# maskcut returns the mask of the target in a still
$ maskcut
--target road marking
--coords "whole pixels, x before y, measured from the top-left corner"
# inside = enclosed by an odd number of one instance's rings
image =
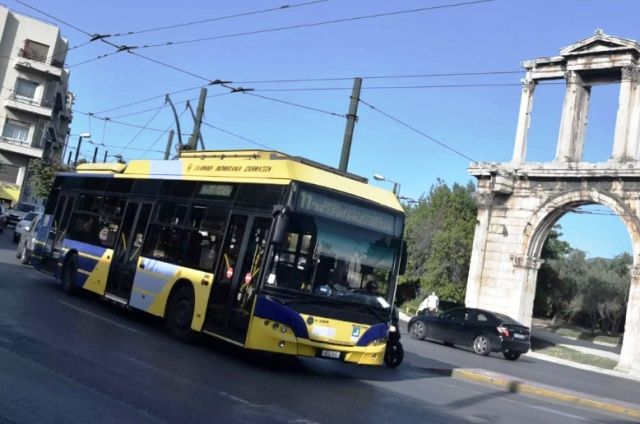
[[[147,336],[147,334],[143,332],[130,327],[111,320],[100,316],[84,309],[68,303],[63,301],[58,300],[58,302],[66,306],[88,315],[111,324],[125,329],[132,332],[140,335]]]
[[[570,418],[575,419],[577,419],[583,421],[596,422],[594,421],[584,417],[572,414],[559,411],[550,408],[539,406],[527,405],[532,408],[540,410],[553,413]]]

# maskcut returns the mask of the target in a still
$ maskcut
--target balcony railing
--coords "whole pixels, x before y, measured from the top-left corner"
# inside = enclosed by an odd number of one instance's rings
[[[10,99],[20,103],[22,103],[34,106],[39,106],[49,108],[53,108],[55,101],[54,99],[43,98],[40,100],[35,99],[18,95],[16,93],[12,93],[9,97]]]
[[[50,65],[59,68],[64,68],[64,61],[59,60],[55,59],[55,54],[53,58],[48,58],[47,56],[26,48],[20,48],[18,55],[21,57]]]

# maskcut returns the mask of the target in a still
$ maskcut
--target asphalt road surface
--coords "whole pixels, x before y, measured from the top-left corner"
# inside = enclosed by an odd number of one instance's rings
[[[10,229],[0,236],[0,423],[243,423],[448,423],[467,422],[513,423],[632,422],[618,416],[506,392],[498,389],[448,377],[432,369],[456,366],[482,367],[508,373],[543,374],[550,378],[562,372],[549,364],[525,358],[513,364],[496,357],[481,358],[463,350],[404,338],[406,353],[405,362],[398,370],[352,366],[329,360],[289,358],[245,351],[208,338],[194,345],[185,345],[168,337],[159,320],[111,305],[90,294],[70,297],[61,292],[59,284],[50,277],[17,263]],[[636,403],[639,384],[613,379],[595,382],[581,381],[582,387],[606,384],[599,392],[604,396],[620,385]],[[567,375],[590,379],[592,375],[560,367]]]

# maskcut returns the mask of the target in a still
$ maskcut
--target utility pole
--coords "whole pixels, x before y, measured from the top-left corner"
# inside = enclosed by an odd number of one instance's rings
[[[193,131],[191,135],[189,140],[188,147],[191,150],[197,150],[197,142],[200,136],[200,130],[204,109],[207,93],[207,88],[201,88],[199,100],[197,108],[196,113]]]
[[[357,110],[359,102],[362,78],[356,77],[354,81],[349,109],[343,142],[342,151],[340,160],[339,169],[346,172],[347,170],[349,159],[351,146],[355,124],[357,120]]]
[[[79,154],[82,142],[83,135],[80,135],[76,149],[74,162],[74,166],[76,166],[78,161]]]
[[[190,111],[192,118],[194,122],[194,126],[195,126],[196,120],[196,116],[193,110],[189,101],[188,99],[186,102],[186,108]],[[198,138],[200,142],[200,144],[201,150],[205,150],[204,142],[201,131],[200,133],[199,131],[199,136]]]
[[[167,144],[164,156],[164,160],[168,160],[170,155],[171,145],[172,147],[172,142],[174,134],[174,130],[172,129],[171,129],[168,136]]]
[[[92,163],[96,163],[97,159],[98,151],[98,147],[96,147],[94,151],[94,153]]]

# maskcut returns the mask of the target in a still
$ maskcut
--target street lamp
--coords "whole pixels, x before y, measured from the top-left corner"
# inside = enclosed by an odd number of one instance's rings
[[[82,139],[85,138],[90,138],[91,136],[91,134],[87,132],[86,132],[79,134],[79,138],[76,150],[74,162],[74,166],[77,164],[78,160],[79,152],[81,147]]]
[[[378,181],[387,182],[393,183],[393,194],[398,197],[399,197],[400,189],[400,183],[397,182],[389,179],[379,174],[374,174],[374,179]]]

